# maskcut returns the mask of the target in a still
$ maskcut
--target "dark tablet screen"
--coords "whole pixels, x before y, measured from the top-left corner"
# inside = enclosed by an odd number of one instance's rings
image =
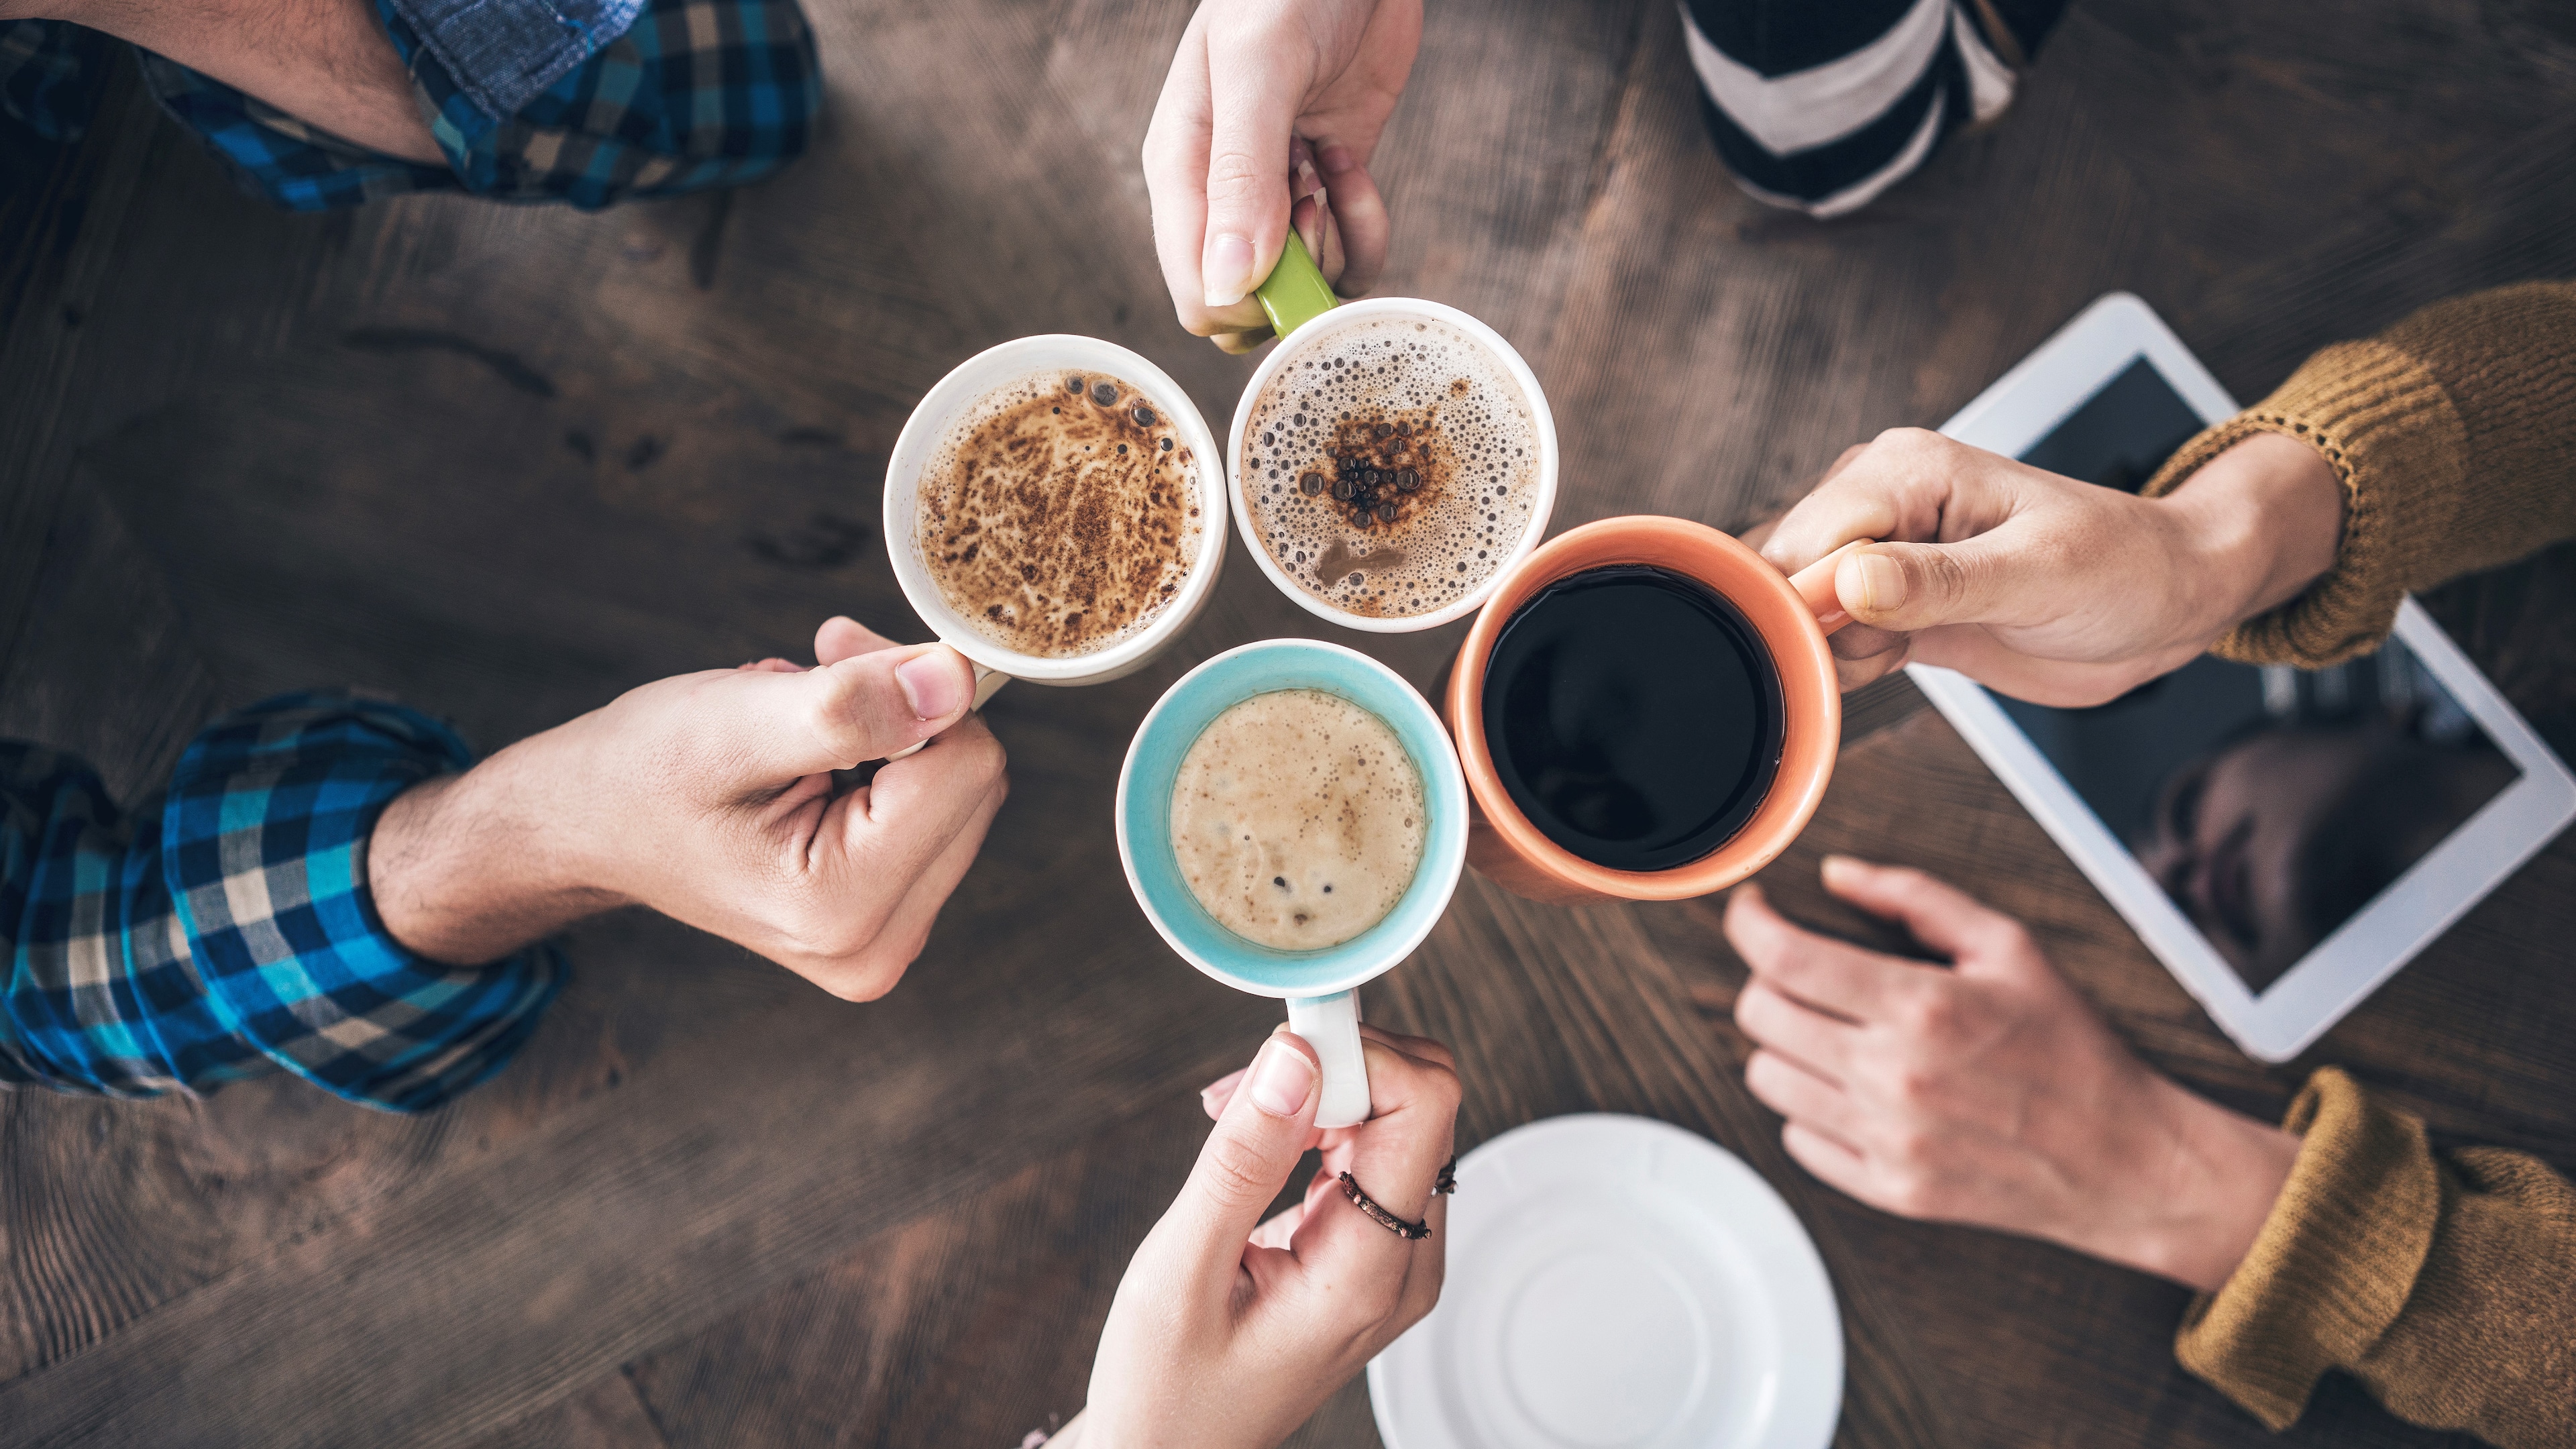
[[[2393,638],[2373,655],[2320,671],[2240,665],[2205,656],[2108,704],[2079,710],[2041,707],[1996,695],[1996,700],[2257,995],[2518,777],[2519,772],[2414,655]],[[2088,482],[2135,492],[2202,422],[2142,356],[2021,455],[2024,461]]]

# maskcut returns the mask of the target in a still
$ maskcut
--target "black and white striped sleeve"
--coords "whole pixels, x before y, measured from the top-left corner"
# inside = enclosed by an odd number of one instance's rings
[[[2018,76],[2065,6],[2060,0],[1682,0],[1686,44],[1703,92],[1703,115],[1721,158],[1748,192],[1766,202],[1824,218],[1856,211],[1921,165],[1948,133],[2001,114],[2012,98]]]

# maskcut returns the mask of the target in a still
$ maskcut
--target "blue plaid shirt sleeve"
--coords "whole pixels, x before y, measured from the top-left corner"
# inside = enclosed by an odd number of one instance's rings
[[[313,212],[418,191],[456,190],[512,202],[560,202],[591,210],[625,200],[743,184],[768,176],[803,154],[814,136],[826,94],[812,32],[796,0],[377,0],[377,17],[410,75],[416,99],[447,164],[427,165],[365,150],[210,77],[139,48],[135,52],[144,80],[160,105],[221,159],[243,188],[284,208]],[[100,90],[103,38],[65,22],[0,20],[0,109],[55,141],[76,138]]]
[[[0,915],[11,966],[0,1000],[0,1081],[125,1096],[201,1090],[281,1067],[353,1102],[402,1112],[431,1109],[497,1071],[528,1037],[563,976],[560,957],[542,946],[490,965],[454,967],[416,955],[386,933],[367,886],[366,844],[380,810],[410,784],[470,763],[464,743],[436,720],[391,704],[304,693],[267,701],[217,721],[192,741],[160,802],[121,818],[94,773],[72,758],[27,745],[0,743]]]

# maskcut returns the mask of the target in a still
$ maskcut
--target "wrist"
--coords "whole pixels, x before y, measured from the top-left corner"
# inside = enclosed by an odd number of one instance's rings
[[[570,846],[581,832],[548,799],[548,785],[565,779],[552,760],[560,731],[550,731],[512,746],[460,775],[446,776],[417,785],[386,806],[370,837],[366,876],[379,918],[399,943],[431,959],[467,965],[500,959],[588,915],[622,904]]]
[[[2287,434],[2255,432],[2227,447],[2158,502],[2183,528],[2195,622],[2204,637],[2213,638],[2236,624],[2292,601],[2334,565],[2340,549],[2345,507],[2344,489],[2332,466],[2317,451]]]
[[[2157,1076],[2159,1145],[2143,1163],[2151,1168],[2133,1186],[2141,1216],[2104,1257],[2208,1293],[2222,1288],[2259,1236],[2299,1154],[2300,1140],[2295,1134],[2228,1109]]]

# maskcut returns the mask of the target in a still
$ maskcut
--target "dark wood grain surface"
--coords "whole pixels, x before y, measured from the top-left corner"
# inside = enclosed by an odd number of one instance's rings
[[[1011,335],[1062,329],[1110,337],[1153,357],[1221,427],[1250,368],[1176,332],[1151,254],[1136,152],[1185,4],[812,1],[833,109],[817,153],[758,188],[584,215],[420,197],[328,217],[286,217],[244,198],[121,77],[85,145],[6,144],[0,240],[0,733],[81,749],[138,799],[213,709],[317,682],[389,689],[497,747],[663,673],[801,649],[833,611],[918,636],[887,568],[875,498],[884,457],[914,398],[959,358]],[[1112,853],[1109,795],[1125,740],[1157,692],[1199,659],[1245,639],[1318,630],[1238,556],[1209,612],[1164,660],[1112,686],[1004,692],[989,713],[1012,758],[1013,798],[908,981],[882,1003],[842,1004],[735,948],[637,913],[573,931],[574,984],[509,1072],[440,1114],[390,1118],[279,1080],[144,1104],[0,1094],[0,1444],[1009,1445],[1077,1410],[1113,1284],[1196,1151],[1196,1087],[1247,1057],[1273,1010],[1182,968],[1137,915]],[[2541,0],[2078,0],[2004,125],[1959,143],[1859,218],[1824,226],[1764,210],[1733,190],[1700,137],[1674,8],[1657,0],[1433,2],[1422,60],[1381,156],[1398,238],[1386,289],[1463,305],[1516,341],[1550,390],[1566,451],[1559,525],[1647,510],[1741,528],[1792,500],[1841,448],[1887,425],[1936,422],[2100,292],[2142,294],[2241,397],[2257,396],[2313,349],[2469,287],[2576,271],[2576,24]],[[1886,1218],[1807,1179],[1741,1086],[1729,1008],[1743,972],[1715,933],[1717,902],[1570,910],[1530,905],[1471,880],[1420,955],[1371,989],[1370,1015],[1456,1044],[1468,1084],[1461,1145],[1570,1110],[1640,1111],[1709,1134],[1778,1185],[1822,1247],[1849,1334],[1843,1444],[2254,1445],[2271,1436],[2171,1360],[2181,1290],[2034,1243]],[[1769,881],[1794,914],[1852,928],[1812,880],[1825,849],[1928,866],[2016,912],[2150,1060],[2237,1107],[2276,1113],[2312,1064],[2341,1062],[2455,1141],[2504,1142],[2576,1166],[2575,847],[2562,839],[2294,1065],[2265,1069],[2236,1053],[1941,720],[1900,682],[1863,697],[1824,812]],[[2564,753],[2576,746],[2576,550],[2560,549],[2429,601]],[[2331,1379],[2289,1443],[2433,1444]],[[1301,1432],[1299,1445],[1375,1444],[1364,1389],[1350,1386]],[[1357,642],[1427,686],[1456,630]]]

